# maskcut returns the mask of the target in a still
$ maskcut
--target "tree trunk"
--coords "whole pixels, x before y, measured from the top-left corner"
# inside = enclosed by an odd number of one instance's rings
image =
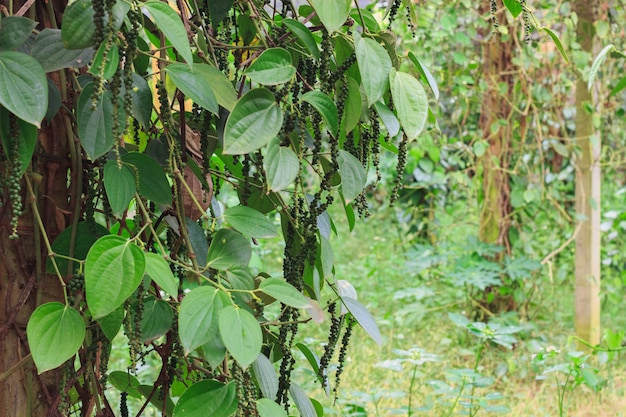
[[[19,239],[9,240],[11,212],[7,189],[2,190],[3,205],[0,211],[0,299],[2,303],[0,310],[0,415],[20,417],[56,416],[60,376],[58,369],[39,375],[30,356],[26,336],[26,324],[33,310],[44,301],[64,301],[58,277],[45,274],[47,254],[40,230],[35,219],[34,212],[30,206],[32,200],[28,198],[24,178],[21,184],[24,213],[19,220],[18,231]],[[34,174],[30,176],[36,196],[35,201],[48,237],[51,241],[65,227],[69,196],[67,174],[69,166],[68,146],[72,146],[66,128],[65,117],[69,116],[62,111],[49,123],[44,122],[40,131],[38,145],[29,171]],[[37,2],[31,7],[36,8],[24,15],[39,22],[38,30],[51,26],[45,2]],[[62,10],[66,2],[54,1],[55,10]],[[19,10],[24,1],[13,1],[13,11]],[[73,104],[66,94],[64,104],[72,109]],[[0,4],[8,6],[9,1],[1,0]]]
[[[592,108],[593,98],[585,80],[579,78],[576,85],[576,142],[581,151],[581,155],[577,163],[576,188],[576,213],[582,216],[582,223],[576,239],[575,282],[575,324],[577,336],[594,345],[600,343],[600,267],[601,263],[600,244],[600,206],[601,172],[599,161],[601,150],[600,138],[593,127],[593,116],[588,109]],[[598,7],[597,1],[576,0],[575,9],[578,16],[577,38],[582,50],[594,55],[594,24]]]

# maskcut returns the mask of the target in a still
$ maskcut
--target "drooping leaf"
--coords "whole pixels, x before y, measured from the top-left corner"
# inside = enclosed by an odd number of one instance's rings
[[[118,333],[122,325],[125,313],[123,305],[120,305],[117,309],[110,313],[104,316],[97,320],[98,324],[99,324],[102,331],[107,338],[112,341]]]
[[[302,388],[298,385],[293,382],[291,382],[289,389],[292,398],[299,412],[301,417],[317,417],[317,414],[313,405],[311,401]]]
[[[239,267],[247,267],[251,257],[251,249],[250,242],[239,233],[228,229],[220,229],[214,236],[208,250],[207,265],[211,268],[219,270],[226,270]]]
[[[352,1],[350,0],[312,0],[311,3],[321,21],[329,32],[339,29],[347,19],[349,14]]]
[[[204,76],[197,68],[200,65],[191,67],[187,65],[179,63],[173,63],[168,65],[165,69],[171,78],[174,84],[179,89],[188,97],[201,107],[205,108],[215,114],[219,111],[218,103],[214,93],[210,85],[206,80]]]
[[[271,48],[266,50],[257,57],[247,69],[244,74],[253,81],[263,85],[276,85],[285,83],[291,80],[296,73],[296,69],[293,65],[291,55],[288,51],[282,48]]]
[[[67,49],[84,49],[92,46],[95,31],[94,20],[94,13],[92,0],[77,0],[70,3],[65,9],[63,16],[63,23],[61,31],[63,43]],[[115,32],[120,28],[126,15],[130,9],[130,3],[123,1],[117,1],[113,7],[113,25]],[[108,25],[109,16],[105,12],[105,26]]]
[[[268,398],[261,398],[256,401],[257,410],[260,417],[287,417],[287,414],[283,406],[279,405],[274,401]]]
[[[66,68],[80,68],[87,65],[93,57],[94,53],[93,48],[89,47],[82,49],[66,49],[63,43],[61,29],[55,29],[45,28],[38,34],[31,51],[31,56],[37,60],[42,66],[46,73],[60,70]]]
[[[610,94],[610,96],[612,96],[618,93],[625,88],[626,88],[626,76],[619,81],[611,91]]]
[[[103,42],[98,49],[94,57],[88,72],[95,76],[102,73],[102,79],[106,80],[110,79],[116,73],[119,63],[119,51],[116,44],[112,44],[108,46]]]
[[[234,0],[221,0],[219,1],[208,1],[209,14],[210,16],[212,25],[215,27],[219,26],[219,25],[226,16],[233,5]]]
[[[108,91],[104,91],[97,100],[95,110],[92,106],[92,101],[94,93],[94,85],[90,81],[83,89],[78,101],[78,131],[81,144],[90,159],[94,160],[108,152],[112,147],[115,140],[113,133],[114,120],[113,115],[114,111],[111,93]]]
[[[278,278],[267,278],[261,282],[259,289],[268,295],[285,304],[295,308],[305,308],[310,307],[309,301],[295,287],[283,280]]]
[[[21,52],[9,51],[0,53],[0,104],[19,118],[39,128],[40,124],[46,113],[48,104],[48,86],[44,70],[35,59]]]
[[[396,71],[392,68],[390,75],[391,90],[398,117],[405,133],[409,139],[414,139],[420,134],[424,127],[428,116],[428,100],[423,87],[412,75],[405,73]]]
[[[144,128],[148,128],[150,125],[152,113],[152,92],[146,80],[135,72],[132,73],[133,85],[131,92],[132,101],[131,114]]]
[[[368,38],[363,38],[355,32],[355,50],[359,69],[361,76],[361,82],[367,97],[368,106],[370,106],[382,98],[383,94],[388,90],[389,84],[389,76],[392,65],[389,55],[383,46],[372,39]]]
[[[265,355],[261,353],[252,365],[252,369],[262,394],[268,399],[274,400],[276,398],[279,387],[279,381],[274,367],[269,359]]]
[[[19,130],[16,137],[12,137],[15,132],[11,132],[10,125],[10,113],[0,105],[0,137],[4,151],[4,155],[10,155],[11,159],[20,160],[21,168],[17,174],[21,176],[29,166],[32,158],[37,141],[37,137],[38,129],[33,125],[20,119],[16,119]],[[17,150],[16,144],[17,141]]]
[[[97,319],[106,315],[113,311],[125,301],[138,287],[143,277],[145,270],[145,259],[143,251],[128,240],[117,236],[108,235],[97,240],[90,249],[85,261],[85,286],[86,300],[93,317]]]
[[[503,2],[506,7],[513,16],[515,18],[519,16],[522,12],[523,11],[523,7],[520,1],[518,0],[503,0]]]
[[[437,100],[439,99],[439,91],[437,83],[435,79],[426,66],[422,64],[420,60],[413,53],[412,51],[407,54],[420,73],[426,80],[434,95]]]
[[[176,11],[166,3],[158,1],[148,1],[141,5],[147,11],[154,21],[156,25],[179,53],[191,68],[193,61],[192,53],[188,39],[187,33],[180,17]]]
[[[347,151],[340,149],[339,152],[338,161],[341,178],[341,184],[343,196],[346,203],[347,203],[353,200],[363,191],[367,181],[367,174],[363,166],[359,160]]]
[[[352,131],[359,123],[362,111],[362,101],[360,89],[358,83],[351,77],[347,77],[347,82],[348,92],[344,106],[343,121],[346,132]]]
[[[331,244],[327,238],[323,236],[320,236],[320,247],[319,252],[321,270],[320,273],[323,278],[332,280],[334,263],[334,256]]]
[[[242,368],[246,368],[256,360],[261,350],[263,339],[261,328],[255,317],[247,311],[243,309],[229,305],[222,310],[219,317],[219,327],[221,336],[225,346],[228,351]]]
[[[200,75],[204,78],[205,82],[209,84],[216,97],[218,104],[229,111],[232,111],[237,101],[237,94],[231,82],[226,75],[225,75],[218,69],[206,64],[194,63],[194,72]]]
[[[15,49],[22,45],[28,38],[31,34],[33,29],[36,27],[37,23],[27,18],[20,16],[7,16],[2,19],[0,27],[0,52],[5,51],[10,51]]]
[[[54,82],[47,77],[48,85],[48,107],[46,113],[45,118],[49,123],[53,118],[57,114],[61,107],[61,97],[59,89]]]
[[[223,214],[224,220],[241,233],[246,236],[256,238],[270,238],[278,235],[275,224],[264,215],[258,211],[249,207],[238,205],[240,206],[229,207]]]
[[[179,336],[186,354],[207,343],[217,334],[218,326],[218,317],[220,313],[229,302],[228,296],[214,287],[206,286],[202,286],[196,288],[187,294],[181,303],[179,315]]]
[[[350,17],[358,24],[366,29],[372,33],[377,33],[381,31],[381,29],[377,19],[368,9],[362,8],[358,9],[354,8],[350,10]]]
[[[276,137],[270,141],[267,147],[267,151],[263,161],[269,188],[275,192],[281,191],[293,183],[297,177],[300,167],[300,163],[297,156],[290,147],[280,146],[280,142]]]
[[[400,124],[398,120],[392,111],[383,103],[379,101],[374,104],[375,108],[390,136],[391,137],[395,137],[399,132],[400,128]]]
[[[328,129],[334,136],[337,134],[339,126],[337,108],[333,100],[321,91],[317,90],[306,92],[301,98],[301,102],[307,102],[321,115]]]
[[[382,337],[377,325],[370,312],[360,303],[356,300],[350,297],[342,297],[342,301],[348,310],[366,332],[378,345],[382,345]]]
[[[202,345],[203,355],[211,367],[215,369],[221,364],[222,364],[226,355],[226,349],[220,336],[217,332],[208,342]]]
[[[144,154],[137,152],[128,152],[122,156],[122,160],[125,164],[129,164],[139,179],[139,189],[137,190],[140,195],[158,204],[171,204],[172,200],[172,194],[169,182],[163,169],[154,159]]]
[[[113,371],[108,374],[107,381],[114,387],[121,392],[127,392],[130,397],[137,398],[142,398],[142,394],[136,389],[141,385],[137,378],[128,372],[118,371]]]
[[[550,29],[546,27],[542,27],[541,30],[543,30],[551,37],[557,48],[566,62],[569,62],[569,58],[566,52],[560,39],[556,33]]]
[[[72,232],[73,226],[64,229],[57,237],[52,244],[52,249],[54,253],[66,256],[71,256],[76,259],[81,260],[85,259],[91,246],[101,237],[109,234],[109,231],[104,227],[98,224],[91,225],[84,221],[80,221],[76,226],[75,234]],[[55,259],[61,273],[64,274],[68,273],[68,260],[57,256]],[[50,259],[47,262],[46,270],[49,274],[55,272]],[[72,252],[71,250],[72,236],[74,235],[74,247]],[[73,267],[78,268],[75,262]],[[69,271],[70,274],[75,271]]]
[[[234,414],[237,409],[237,384],[233,381],[228,384],[224,384],[215,380],[204,380],[194,384],[185,391],[175,406],[173,412],[173,417],[228,417]]]
[[[258,88],[249,91],[237,102],[226,123],[224,134],[223,153],[236,155],[250,153],[262,147],[278,134],[282,126],[283,118],[282,110],[277,104],[274,96],[268,89]]]
[[[314,37],[309,29],[303,24],[296,20],[290,19],[285,19],[281,22],[293,33],[294,33],[315,59],[319,59],[320,53],[317,44]]]
[[[189,219],[186,219],[186,227],[187,225],[189,239],[194,253],[196,257],[198,265],[203,268],[207,264],[208,245],[207,241],[206,236],[202,228],[195,222]]]
[[[143,343],[148,343],[166,334],[172,326],[173,320],[173,312],[171,307],[166,301],[157,299],[154,297],[150,297],[144,301],[144,308],[140,325],[141,327],[141,339]]]
[[[147,252],[144,255],[146,259],[146,273],[159,287],[173,298],[176,299],[178,295],[178,283],[171,270],[166,260],[162,256],[155,253]]]
[[[52,302],[41,305],[33,312],[28,321],[26,332],[31,354],[39,374],[57,367],[76,354],[84,339],[85,333],[85,325],[82,317],[78,311],[70,307],[57,302]]]
[[[600,67],[606,58],[609,52],[615,49],[614,45],[611,44],[604,47],[597,56],[592,64],[590,69],[587,87],[590,91],[592,87]]]
[[[111,160],[107,162],[104,168],[104,185],[108,200],[114,215],[119,216],[128,209],[128,205],[134,196],[136,191],[135,180],[135,175],[129,167],[123,164],[118,165],[116,161]]]

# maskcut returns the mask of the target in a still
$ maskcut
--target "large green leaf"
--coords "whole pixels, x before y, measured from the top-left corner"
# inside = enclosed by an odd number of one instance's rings
[[[172,326],[173,320],[173,312],[171,307],[166,301],[157,299],[154,297],[149,297],[144,301],[142,317],[140,325],[141,327],[141,338],[143,343],[148,343],[166,334]]]
[[[279,405],[274,401],[268,398],[262,398],[256,401],[257,409],[258,413],[260,417],[287,417],[287,414],[283,406]]]
[[[194,384],[185,391],[174,408],[172,417],[227,417],[233,415],[237,410],[237,384],[233,381],[226,385],[215,380],[204,380]]]
[[[160,255],[155,253],[147,252],[144,255],[146,259],[146,273],[159,287],[173,298],[176,299],[178,296],[178,283],[171,270],[166,260]]]
[[[277,138],[273,138],[268,145],[266,153],[263,162],[269,189],[275,192],[281,191],[291,185],[297,177],[300,169],[300,163],[297,156],[293,150],[288,147],[280,146],[280,142]]]
[[[360,89],[358,83],[351,77],[347,77],[348,94],[345,100],[343,118],[344,128],[346,132],[352,131],[359,123],[362,111],[362,102]]]
[[[95,108],[93,107],[94,85],[90,81],[83,89],[78,101],[78,131],[81,144],[90,159],[94,160],[108,152],[112,147],[115,141],[113,133],[114,120],[113,116],[114,110],[111,93],[105,90],[97,99]]]
[[[151,157],[138,152],[130,152],[122,155],[122,161],[126,164],[131,165],[131,169],[138,175],[139,190],[138,191],[140,195],[158,204],[162,204],[166,205],[172,203],[172,194],[169,182],[162,167]]]
[[[191,68],[193,61],[192,54],[186,30],[178,13],[166,3],[155,1],[149,1],[142,4],[142,6],[147,11],[154,21],[156,25],[163,33],[170,42],[177,50]]]
[[[65,47],[69,49],[84,49],[92,46],[95,31],[94,20],[94,13],[92,0],[77,0],[72,2],[66,7],[63,15],[62,38]],[[113,25],[115,32],[120,28],[126,15],[130,9],[130,3],[125,1],[117,1],[113,7]],[[105,26],[108,25],[108,14],[105,13]]]
[[[257,57],[247,69],[244,74],[253,81],[265,85],[276,85],[285,83],[291,80],[296,73],[296,69],[292,64],[291,54],[286,50],[282,48],[272,48],[265,50],[258,58]]]
[[[210,65],[195,63],[193,68],[194,72],[201,75],[210,86],[216,97],[218,104],[231,112],[237,102],[237,94],[231,82],[226,75],[225,75],[218,69]]]
[[[48,370],[56,368],[72,357],[79,349],[84,339],[85,333],[85,325],[82,317],[78,311],[70,307],[57,302],[42,304],[35,310],[29,319],[27,326],[27,337],[32,357],[40,374]]]
[[[320,55],[319,49],[316,42],[314,37],[310,30],[303,24],[297,20],[289,19],[284,19],[282,22],[290,31],[296,35],[296,36],[308,50],[315,59],[319,59]]]
[[[269,278],[262,281],[259,287],[260,290],[284,304],[297,308],[306,308],[310,307],[309,301],[293,286],[282,279],[276,278]]]
[[[214,235],[208,250],[207,266],[214,269],[221,270],[226,270],[239,267],[247,267],[251,257],[251,249],[250,242],[239,233],[228,229],[221,229]]]
[[[382,98],[383,94],[388,90],[389,84],[389,74],[392,67],[392,63],[388,53],[383,46],[372,39],[368,38],[363,38],[355,32],[355,50],[359,69],[361,76],[361,82],[367,97],[368,106],[370,106]]]
[[[317,90],[313,90],[306,93],[301,97],[301,101],[309,103],[322,117],[328,130],[336,137],[339,128],[338,113],[337,108],[333,100],[321,91]]]
[[[12,137],[15,132],[10,131],[10,113],[0,105],[0,137],[4,151],[4,155],[11,155],[12,158],[17,158],[21,164],[21,168],[17,175],[21,176],[29,166],[32,158],[37,140],[38,129],[35,126],[20,119],[16,120],[19,127],[19,131],[16,138]],[[17,155],[14,154],[15,150],[15,141],[17,141]]]
[[[364,167],[358,159],[348,152],[343,150],[339,150],[338,162],[341,179],[341,184],[344,201],[347,203],[355,199],[363,190],[367,181],[367,174]]]
[[[114,214],[118,216],[128,209],[128,205],[134,196],[136,191],[135,180],[135,176],[132,170],[127,166],[123,164],[119,164],[112,160],[107,162],[104,168],[104,185],[109,203]]]
[[[56,238],[52,244],[52,251],[60,255],[71,256],[76,259],[81,260],[85,259],[91,246],[101,237],[109,234],[109,231],[104,227],[98,224],[91,224],[81,221],[77,224],[75,234],[73,231],[73,226],[64,229]],[[63,274],[68,273],[68,260],[60,257],[55,258],[58,267]],[[55,273],[50,259],[48,258],[46,270],[49,273]],[[72,238],[74,238],[74,246],[72,254],[70,250],[72,242]],[[77,268],[78,264],[74,263],[74,268]],[[70,274],[75,271],[69,271]]]
[[[15,49],[22,45],[28,38],[31,34],[37,23],[27,18],[19,16],[8,16],[3,18],[0,23],[0,51],[10,51]]]
[[[114,387],[121,392],[127,392],[130,397],[137,398],[141,398],[142,394],[136,389],[141,385],[137,378],[128,372],[118,371],[113,371],[108,374],[107,381]]]
[[[104,80],[108,80],[114,75],[118,68],[119,60],[119,51],[117,45],[115,44],[108,45],[103,42],[98,49],[94,57],[88,72],[95,76],[101,73]]]
[[[223,153],[236,155],[249,153],[261,148],[277,135],[282,126],[283,116],[281,109],[277,104],[274,96],[268,89],[258,88],[250,91],[240,98],[229,116],[225,127],[223,143]]]
[[[275,224],[264,215],[258,211],[252,208],[240,205],[228,208],[223,214],[224,220],[241,233],[246,236],[256,238],[270,238],[278,235]]]
[[[118,236],[108,235],[97,240],[90,249],[85,261],[85,290],[87,303],[92,315],[96,319],[104,316],[115,310],[119,306],[137,289],[143,277],[145,270],[145,257],[142,250],[128,240]]]
[[[321,21],[329,32],[339,29],[347,19],[350,11],[352,0],[312,0],[311,3]]]
[[[9,51],[0,53],[0,104],[21,119],[40,128],[40,123],[46,114],[48,103],[48,86],[44,70],[34,58],[20,52]]]
[[[125,314],[124,307],[125,306],[121,305],[112,312],[104,316],[97,320],[98,324],[99,324],[102,331],[107,338],[112,341],[118,333],[123,323],[124,316]]]
[[[399,119],[405,133],[409,139],[414,139],[420,134],[424,127],[428,116],[428,100],[424,89],[419,81],[409,74],[401,72],[397,72],[393,68],[389,74],[393,99]]]
[[[89,47],[82,49],[66,49],[63,43],[60,29],[56,29],[44,28],[38,35],[31,50],[31,54],[42,66],[45,72],[51,72],[67,68],[79,68],[87,65],[92,58],[94,54],[93,48]]]
[[[194,289],[186,295],[181,304],[178,318],[179,322],[179,336],[186,354],[207,343],[217,334],[218,326],[218,318],[219,314],[229,302],[228,296],[216,288],[208,286],[202,286]]]
[[[279,380],[274,367],[269,359],[261,352],[252,366],[252,369],[262,394],[265,398],[273,400],[276,399],[279,387]]]
[[[246,368],[256,360],[261,350],[263,339],[261,328],[255,317],[244,309],[230,305],[222,310],[219,317],[219,328],[221,336],[225,346],[228,351],[242,368]]]
[[[132,102],[131,115],[141,123],[146,129],[150,127],[153,106],[152,97],[152,92],[146,80],[133,71],[132,75],[133,83],[133,87],[131,91]]]
[[[222,364],[226,355],[226,349],[221,338],[217,332],[209,341],[202,346],[203,354],[204,357],[212,368],[215,369]]]
[[[188,97],[201,107],[214,113],[217,114],[219,110],[218,102],[210,85],[203,74],[197,69],[200,65],[196,65],[192,68],[187,65],[178,63],[173,63],[168,65],[165,69],[171,78],[174,84],[179,89]]]

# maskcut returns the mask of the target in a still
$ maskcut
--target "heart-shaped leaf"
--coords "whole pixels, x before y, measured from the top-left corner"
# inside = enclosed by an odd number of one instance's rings
[[[278,235],[275,224],[264,215],[258,211],[252,208],[240,205],[228,208],[223,215],[224,220],[243,235],[255,238],[270,238]]]
[[[347,203],[353,200],[362,192],[367,182],[367,174],[364,167],[358,159],[348,152],[343,150],[339,150],[339,154],[338,161],[341,178],[341,184],[344,201]]]
[[[322,117],[328,129],[334,136],[337,134],[339,126],[337,108],[332,99],[322,92],[318,90],[314,90],[306,93],[301,97],[301,101],[309,103]]]
[[[297,308],[306,308],[310,307],[310,303],[295,287],[283,280],[278,278],[269,278],[262,281],[259,287],[260,290],[284,304]]]
[[[209,247],[207,261],[207,266],[214,269],[221,270],[226,270],[239,267],[247,267],[251,257],[251,249],[250,242],[239,233],[228,229],[220,229],[214,236]]]
[[[109,203],[114,214],[118,216],[128,209],[128,205],[134,196],[136,191],[135,180],[135,176],[132,170],[127,166],[123,164],[119,164],[115,161],[108,161],[104,168],[104,183],[105,189]]]
[[[419,81],[409,74],[401,72],[397,72],[392,68],[390,75],[391,90],[398,117],[405,133],[409,139],[414,139],[420,134],[424,127],[428,116],[428,100],[424,89]]]
[[[282,48],[271,48],[264,51],[260,56],[255,59],[245,72],[245,75],[255,82],[265,85],[275,85],[285,83],[291,80],[296,73],[296,69],[293,65],[291,55],[288,51]]]
[[[173,410],[173,417],[228,417],[234,414],[237,409],[237,384],[233,381],[226,385],[215,380],[204,380],[194,384],[186,390],[180,398]]]
[[[205,344],[209,341],[217,334],[218,326],[218,316],[225,306],[229,303],[228,296],[214,287],[202,286],[193,290],[186,295],[181,304],[178,320],[179,320],[179,336],[186,354]]]
[[[352,1],[350,0],[312,0],[311,3],[321,21],[329,32],[339,29],[345,22],[349,14]]]
[[[361,82],[367,97],[368,106],[370,106],[382,98],[383,94],[388,90],[389,84],[389,74],[392,67],[392,63],[388,53],[383,46],[372,39],[368,38],[363,38],[355,32],[355,49],[357,61],[361,77]]]
[[[261,350],[263,339],[261,328],[255,317],[244,309],[230,305],[222,310],[219,317],[219,328],[222,339],[226,348],[241,367],[246,368],[256,360]]]
[[[179,89],[189,98],[201,107],[214,113],[217,114],[219,110],[218,102],[210,85],[207,81],[203,73],[198,70],[199,65],[194,65],[192,69],[187,65],[178,63],[174,63],[167,66],[165,70],[171,78],[174,84]]]
[[[300,167],[300,163],[296,154],[290,147],[280,146],[280,141],[276,138],[271,140],[267,147],[266,154],[263,161],[269,188],[275,192],[283,190],[294,182],[298,175]]]

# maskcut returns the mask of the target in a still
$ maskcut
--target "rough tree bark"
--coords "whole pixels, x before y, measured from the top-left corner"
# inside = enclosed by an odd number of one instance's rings
[[[583,217],[579,233],[576,237],[575,284],[575,324],[577,336],[593,345],[600,343],[600,267],[601,263],[600,212],[601,169],[599,163],[601,148],[600,138],[593,125],[593,116],[588,109],[592,108],[593,98],[585,80],[579,78],[576,84],[576,142],[582,153],[577,161],[576,190],[576,213]],[[594,55],[594,24],[597,17],[598,1],[576,0],[575,9],[578,16],[577,38],[582,50]]]

